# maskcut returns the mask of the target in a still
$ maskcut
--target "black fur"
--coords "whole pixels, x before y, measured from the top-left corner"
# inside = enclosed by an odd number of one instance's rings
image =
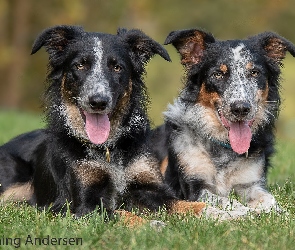
[[[173,105],[169,105],[168,109],[165,113],[165,124],[155,130],[152,140],[156,155],[161,162],[168,156],[168,165],[164,174],[166,182],[171,186],[179,198],[194,201],[201,199],[203,194],[206,190],[216,195],[226,197],[233,190],[245,200],[248,205],[256,208],[261,205],[266,210],[275,206],[275,200],[266,190],[266,176],[270,163],[270,158],[274,151],[274,128],[280,105],[279,84],[281,63],[288,51],[295,57],[295,46],[283,37],[271,32],[267,32],[242,40],[217,41],[211,34],[198,29],[172,31],[166,39],[165,44],[173,44],[180,54],[182,63],[186,70],[186,81],[183,89]],[[235,132],[238,124],[240,127],[241,137]]]
[[[32,55],[44,46],[49,55],[49,70],[47,78],[47,89],[45,95],[45,112],[48,125],[46,129],[33,131],[19,136],[0,147],[0,189],[5,199],[21,200],[25,198],[29,204],[36,204],[40,207],[49,207],[56,212],[64,212],[68,201],[70,209],[77,217],[103,207],[110,213],[119,208],[131,209],[135,207],[156,210],[165,204],[168,208],[175,201],[174,196],[162,179],[155,160],[151,155],[147,147],[147,138],[150,132],[146,106],[147,99],[146,88],[142,79],[145,65],[153,55],[157,54],[169,61],[169,56],[164,48],[139,30],[131,30],[119,29],[117,35],[86,32],[80,27],[72,26],[57,26],[45,30],[37,38],[33,46]],[[95,143],[91,129],[97,129],[99,134],[102,128],[95,128],[86,116],[92,115],[100,122],[99,117],[104,117],[104,127],[110,120],[110,131],[102,143]],[[90,129],[86,130],[86,122],[91,123]]]

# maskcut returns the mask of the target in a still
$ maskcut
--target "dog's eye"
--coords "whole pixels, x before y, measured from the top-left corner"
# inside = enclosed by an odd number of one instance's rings
[[[259,71],[257,70],[251,70],[250,74],[251,74],[252,77],[256,77],[259,76]]]
[[[123,68],[119,65],[115,65],[113,68],[115,72],[120,72],[122,69]]]
[[[213,73],[213,77],[214,77],[219,80],[220,78],[221,80],[224,76],[224,74],[223,73],[218,71],[219,72],[215,72]]]
[[[78,63],[77,65],[76,63],[76,68],[79,70],[83,70],[85,67],[86,66],[82,63]]]

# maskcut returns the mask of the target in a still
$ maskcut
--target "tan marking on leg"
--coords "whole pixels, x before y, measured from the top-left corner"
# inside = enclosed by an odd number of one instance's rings
[[[200,216],[203,210],[206,206],[207,205],[203,202],[195,202],[181,201],[177,201],[173,203],[172,204],[169,210],[169,213],[186,214],[191,212],[196,215]]]
[[[124,225],[130,228],[133,228],[144,225],[146,222],[147,224],[147,220],[144,219],[136,215],[135,214],[125,210],[115,210],[115,213],[119,215],[120,219],[120,220],[123,224]]]
[[[76,178],[85,186],[89,186],[103,181],[108,178],[110,178],[110,175],[106,169],[102,168],[99,167],[99,165],[91,162],[82,161],[77,163],[77,165],[73,168]]]
[[[158,183],[162,183],[163,179],[159,169],[157,161],[153,158],[144,156],[138,159],[137,159],[130,165],[126,168],[126,175],[127,177],[130,182],[138,182],[144,184]]]
[[[11,201],[28,201],[32,198],[34,190],[32,185],[31,182],[27,182],[25,183],[18,183],[11,186],[6,190],[3,192],[0,198],[2,202]]]

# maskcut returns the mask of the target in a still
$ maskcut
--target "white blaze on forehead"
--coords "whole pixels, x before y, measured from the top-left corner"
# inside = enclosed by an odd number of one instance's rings
[[[94,60],[93,65],[92,65],[84,84],[81,93],[81,101],[85,103],[87,103],[90,96],[96,95],[98,94],[104,96],[111,96],[111,92],[109,88],[109,83],[104,73],[103,68],[103,48],[102,41],[98,38],[92,38],[94,39],[92,52],[93,50]]]
[[[232,57],[231,64],[231,73],[232,81],[230,89],[231,94],[230,92],[231,99],[244,99],[249,99],[249,97],[247,98],[249,85],[249,79],[247,75],[248,74],[247,69],[247,64],[252,62],[253,60],[252,56],[249,50],[247,50],[245,44],[241,43],[236,47],[231,49],[232,54],[231,57]]]
[[[102,41],[97,38],[94,38],[95,42],[95,45],[93,49],[95,58],[95,63],[93,68],[93,72],[91,75],[96,78],[94,81],[95,82],[96,80],[96,84],[94,83],[95,87],[95,91],[97,91],[103,93],[109,93],[109,84],[104,74],[102,64],[103,66],[103,50]]]
[[[235,74],[235,79],[236,83],[239,83],[241,89],[240,93],[244,99],[245,95],[245,90],[243,85],[243,81],[245,77],[245,65],[248,59],[245,53],[242,54],[244,48],[245,48],[244,44],[241,44],[235,48],[232,49],[233,55],[233,62],[235,70],[234,72]]]
[[[241,44],[236,47],[232,49],[233,54],[234,58],[234,61],[237,62],[243,61],[245,60],[245,56],[241,54],[242,50],[246,47],[245,46],[244,44]]]
[[[94,43],[95,45],[93,49],[95,58],[95,62],[96,62],[94,67],[94,71],[99,74],[100,73],[102,72],[102,65],[103,49],[101,40],[97,39],[99,38],[94,38]]]
[[[95,78],[93,79],[92,79],[95,86],[95,91],[105,91],[106,85],[104,84],[108,82],[104,79],[106,79],[103,72],[102,62],[103,54],[103,48],[101,40],[97,39],[99,38],[94,38],[95,43],[94,41],[95,47],[94,45],[93,49],[95,60],[93,67],[93,70],[90,76],[91,77]],[[96,80],[96,85],[95,83]]]

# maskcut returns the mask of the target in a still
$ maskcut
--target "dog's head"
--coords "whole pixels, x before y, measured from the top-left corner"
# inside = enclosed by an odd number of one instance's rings
[[[187,84],[180,96],[181,101],[190,106],[190,110],[196,115],[195,121],[199,124],[206,136],[222,141],[229,141],[233,150],[240,154],[247,152],[251,141],[252,135],[265,126],[274,123],[280,102],[279,91],[279,83],[280,65],[288,50],[295,57],[295,48],[293,44],[284,38],[274,33],[268,32],[257,35],[244,40],[217,41],[211,34],[197,29],[170,32],[164,44],[173,44],[181,56],[181,61],[187,70]]]
[[[49,87],[47,92],[49,105],[51,109],[64,119],[69,132],[75,136],[95,144],[103,144],[109,137],[110,133],[116,134],[115,129],[122,118],[128,110],[132,96],[135,81],[142,83],[140,78],[144,72],[144,66],[154,54],[158,54],[167,60],[170,60],[169,55],[163,47],[139,30],[131,30],[119,29],[116,35],[100,33],[85,32],[81,27],[73,26],[57,26],[44,30],[37,38],[32,49],[32,54],[36,53],[44,45],[49,55],[49,65],[50,69],[48,77],[49,83]]]

